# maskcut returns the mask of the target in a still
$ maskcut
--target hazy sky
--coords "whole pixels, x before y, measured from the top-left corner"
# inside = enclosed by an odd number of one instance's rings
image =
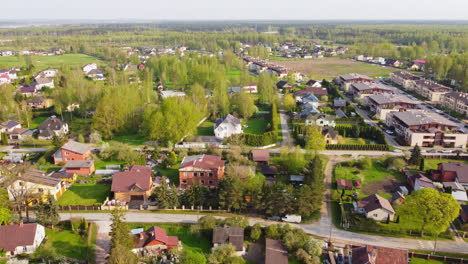
[[[468,20],[468,0],[13,0],[1,0],[1,19],[32,19],[36,18],[61,19],[126,19],[177,20],[217,20],[221,19],[232,20],[283,20],[287,19],[304,20],[344,19],[413,20]]]

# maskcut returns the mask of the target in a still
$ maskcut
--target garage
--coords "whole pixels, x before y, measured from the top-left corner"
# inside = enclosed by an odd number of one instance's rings
[[[144,200],[144,196],[142,195],[131,195],[130,198],[131,201],[142,201]]]

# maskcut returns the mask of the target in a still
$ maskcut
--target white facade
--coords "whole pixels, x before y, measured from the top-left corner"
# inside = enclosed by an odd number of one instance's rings
[[[92,70],[97,69],[97,64],[95,63],[90,63],[92,64],[87,64],[82,68],[85,73],[87,74]]]
[[[40,246],[44,239],[46,234],[45,233],[45,227],[39,224],[36,224],[36,231],[34,235],[33,244],[29,245],[23,245],[17,246],[15,250],[13,252],[9,251],[5,252],[7,256],[12,256],[22,254],[31,254]]]
[[[60,197],[62,193],[62,184],[59,180],[55,185],[42,184],[28,181],[25,179],[18,179],[11,184],[8,188],[8,191],[10,200],[14,200],[16,194],[17,195],[23,193],[37,194],[52,195],[56,200]]]

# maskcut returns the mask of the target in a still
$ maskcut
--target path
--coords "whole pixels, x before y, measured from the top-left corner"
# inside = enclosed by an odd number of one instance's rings
[[[288,125],[288,120],[289,118],[284,109],[281,109],[280,112],[281,131],[282,135],[282,141],[281,145],[284,146],[293,146],[293,141],[290,135],[290,133]]]

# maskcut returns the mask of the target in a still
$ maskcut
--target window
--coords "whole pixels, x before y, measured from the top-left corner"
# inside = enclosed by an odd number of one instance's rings
[[[65,152],[65,155],[68,156],[69,154],[69,152]]]
[[[187,183],[187,180],[182,180],[182,183]]]
[[[373,214],[374,217],[378,217],[378,214]]]
[[[197,177],[198,175],[197,171],[196,173],[195,171],[193,174],[194,177]]]
[[[26,246],[23,247],[23,252],[28,252],[28,250]]]
[[[214,183],[211,179],[209,182],[210,186],[211,185]]]
[[[187,172],[184,172],[183,176],[186,177],[187,177]]]
[[[203,180],[201,180],[201,184],[205,184],[205,181]]]
[[[44,193],[44,189],[42,188],[38,188],[38,192],[42,193],[43,191]]]
[[[23,182],[19,181],[21,182],[18,182],[19,186],[23,186]]]
[[[213,173],[210,172],[209,175],[209,177],[213,177]]]
[[[204,177],[204,173],[203,172],[199,174],[201,175],[199,176]]]

